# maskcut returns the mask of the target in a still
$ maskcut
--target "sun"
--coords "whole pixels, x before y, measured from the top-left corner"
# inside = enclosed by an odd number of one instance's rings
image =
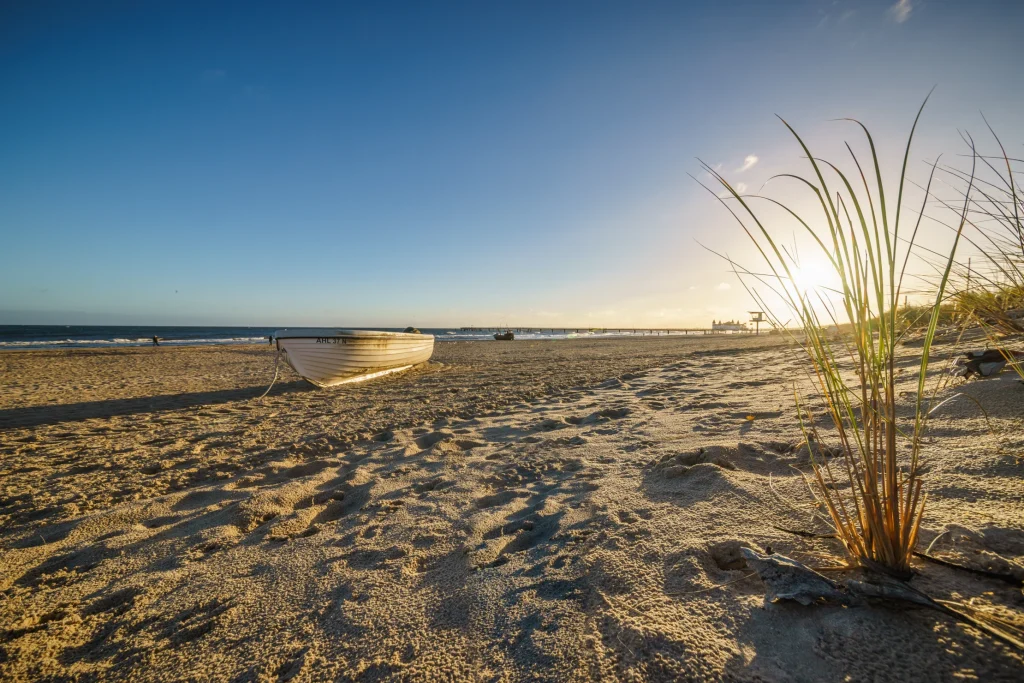
[[[792,268],[793,283],[799,292],[804,292],[834,286],[836,279],[836,274],[829,264],[823,260],[813,260],[805,259],[797,266]]]

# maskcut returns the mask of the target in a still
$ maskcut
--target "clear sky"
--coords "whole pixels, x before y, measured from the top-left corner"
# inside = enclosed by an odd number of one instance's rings
[[[1024,139],[1024,2],[931,0],[666,2],[192,2],[3,2],[0,10],[0,323],[333,325],[426,327],[477,324],[706,326],[712,318],[743,316],[750,303],[722,262],[701,249],[697,241],[740,257],[750,253],[739,227],[687,174],[699,172],[698,157],[721,168],[730,180],[756,189],[773,172],[801,169],[799,151],[774,116],[780,113],[830,153],[857,132],[830,119],[854,115],[872,127],[886,161],[898,164],[913,115],[931,86],[939,85],[923,118],[915,164],[939,152],[962,153],[957,129],[983,132],[982,111],[1014,151]]]

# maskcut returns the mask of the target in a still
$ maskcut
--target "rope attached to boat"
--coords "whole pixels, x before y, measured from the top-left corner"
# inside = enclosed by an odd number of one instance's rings
[[[267,389],[262,395],[257,398],[257,400],[263,399],[270,391],[274,385],[278,377],[280,367],[280,363],[281,351],[279,347],[275,359],[275,371],[273,379],[270,385]]]

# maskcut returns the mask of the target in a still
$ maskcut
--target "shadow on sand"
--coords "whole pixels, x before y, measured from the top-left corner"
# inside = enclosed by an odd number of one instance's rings
[[[172,394],[122,399],[112,399],[68,404],[24,407],[0,410],[0,430],[33,427],[99,418],[176,410],[253,399],[260,396],[265,389],[262,385],[250,387],[212,391]],[[315,388],[302,380],[275,384],[268,397],[291,393],[311,391]]]

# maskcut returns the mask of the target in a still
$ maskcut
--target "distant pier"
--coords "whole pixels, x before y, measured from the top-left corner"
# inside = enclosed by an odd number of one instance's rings
[[[740,330],[724,330],[708,328],[643,328],[639,327],[617,328],[563,327],[520,327],[516,326],[490,327],[467,326],[459,328],[462,332],[502,332],[506,330],[511,330],[517,334],[530,333],[544,334],[595,333],[607,334],[611,333],[643,335],[681,334],[685,335],[692,334],[756,334],[755,330],[750,329]]]

